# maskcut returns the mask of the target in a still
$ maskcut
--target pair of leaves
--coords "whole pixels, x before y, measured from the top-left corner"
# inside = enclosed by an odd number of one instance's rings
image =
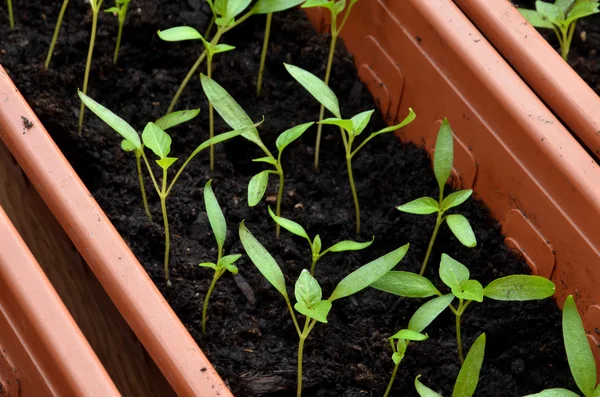
[[[397,207],[398,210],[408,213],[422,215],[426,215],[442,211],[444,212],[463,203],[472,195],[473,191],[469,189],[455,192],[444,198],[441,207],[437,201],[430,197],[423,197],[404,204]]]
[[[295,285],[295,296],[297,303],[293,306],[299,313],[323,323],[327,323],[327,317],[332,305],[331,301],[327,300],[322,300],[322,291],[320,286],[316,279],[312,276],[308,270],[304,269],[302,272]]]
[[[121,23],[124,21],[129,3],[132,1],[130,0],[116,0],[115,3],[116,5],[114,6],[104,10],[107,13],[112,13],[117,15]]]
[[[196,29],[188,26],[180,26],[157,32],[158,35],[162,40],[170,42],[176,42],[190,40],[201,40],[207,52],[211,57],[215,54],[233,50],[236,47],[225,44],[218,44],[214,45],[203,37]]]
[[[520,8],[519,11],[527,20],[531,24],[537,28],[548,28],[552,29],[556,26],[564,30],[577,20],[600,12],[600,2],[592,0],[557,0],[554,4],[542,1],[536,1],[536,10],[524,9]]]
[[[241,254],[230,254],[232,255],[227,255],[223,257],[219,260],[217,264],[210,262],[204,262],[199,264],[200,267],[205,267],[210,268],[218,272],[224,269],[234,274],[238,274],[238,267],[234,263],[241,258]]]

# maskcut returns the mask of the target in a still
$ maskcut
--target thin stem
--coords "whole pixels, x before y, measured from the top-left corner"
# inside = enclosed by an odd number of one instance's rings
[[[163,218],[164,223],[165,237],[165,246],[164,265],[165,279],[167,286],[171,286],[171,282],[169,276],[169,265],[170,243],[170,238],[168,218],[166,204],[166,200],[167,196],[166,191],[167,169],[163,169],[162,187],[160,196],[161,206],[161,210]]]
[[[319,256],[314,256],[313,254],[312,259],[312,261],[310,273],[314,276],[315,271],[316,267],[316,264],[319,258]]]
[[[145,188],[142,171],[141,164],[141,154],[140,154],[136,152],[136,161],[138,177],[144,208],[147,215],[151,223],[152,221],[152,216],[149,207],[146,195]]]
[[[54,32],[53,36],[47,57],[45,63],[45,69],[47,70],[51,61],[54,49],[59,33],[62,22],[69,0],[64,0],[62,5]]]
[[[337,35],[333,34],[335,23],[335,17],[332,22],[332,35],[328,60],[327,64],[325,77],[324,81],[326,85],[329,85],[329,81],[330,77],[335,49],[337,39]],[[321,105],[319,117],[319,122],[317,131],[317,135],[315,147],[315,169],[318,170],[319,163],[320,147],[321,138],[322,130],[322,124],[320,124],[324,117],[324,111],[325,109],[323,105]]]
[[[143,158],[147,168],[156,191],[160,196],[161,192],[161,191],[158,185],[151,168],[147,158],[143,150],[141,151],[141,155]],[[168,193],[167,191],[167,195],[168,197]]]
[[[212,281],[209,288],[204,300],[202,315],[202,333],[206,335],[206,329],[207,313],[209,301],[211,295],[215,287],[218,280],[222,274],[218,271],[215,270]]]
[[[432,234],[426,254],[419,275],[423,275],[426,269],[432,250],[439,228],[442,222],[442,218],[443,212],[440,210],[437,217],[435,226]]]
[[[122,36],[124,21],[119,20],[119,25],[116,46],[113,58],[113,63],[115,64],[117,63],[119,54]]]
[[[355,208],[356,226],[356,233],[359,234],[360,230],[360,208],[356,189],[353,176],[353,172],[352,170],[350,149],[351,145],[351,138],[347,148],[347,152],[346,159],[347,169],[350,185],[352,192],[354,203]]]
[[[9,17],[9,22],[11,30],[12,29],[14,29],[15,25],[13,10],[12,4],[12,0],[7,0],[7,5]]]
[[[257,81],[257,96],[261,96],[261,91],[264,71],[269,41],[272,19],[272,13],[268,13],[266,19],[266,25],[261,56],[259,71]]]
[[[211,101],[209,101],[209,137],[212,138],[214,137],[214,111],[213,106]],[[209,52],[207,59],[207,75],[209,79],[212,79],[212,58],[213,54]],[[210,170],[213,171],[214,169],[214,145],[211,144],[209,148],[210,152]]]
[[[294,324],[299,337],[302,335],[302,331],[301,331],[295,315],[288,296],[284,296],[287,306],[289,310]]]
[[[459,358],[461,365],[464,363],[464,359],[462,342],[461,333],[461,317],[464,309],[463,306],[463,301],[464,300],[460,299],[459,308],[458,312],[455,317],[456,319],[456,331],[457,347]]]
[[[208,41],[208,38],[213,27],[216,19],[216,16],[214,12],[213,12],[208,26],[205,32],[204,38],[205,37]]]
[[[87,90],[89,77],[96,35],[97,29],[98,15],[99,9],[101,5],[103,0],[99,0],[95,7],[92,7],[92,29],[86,64],[83,87],[82,93],[87,94]],[[82,100],[80,108],[78,131],[81,135],[85,111],[85,105]],[[90,0],[95,1],[97,0]]]
[[[396,377],[400,362],[398,362],[394,367],[390,380],[385,393],[384,396],[384,397],[388,397],[391,390]]]
[[[284,188],[284,178],[283,171],[280,166],[279,168],[278,166],[279,183],[277,199],[276,208],[276,214],[279,218],[281,215],[281,204]],[[279,223],[276,223],[276,237],[279,238],[280,234],[280,227]]]
[[[298,352],[297,383],[297,397],[301,397],[302,391],[302,376],[303,368],[302,370],[303,359],[303,355],[304,343],[308,335],[309,331],[309,326],[310,318],[306,317],[304,328],[300,337]]]
[[[185,88],[189,81],[195,73],[198,68],[201,64],[207,54],[206,50],[201,53],[201,54],[184,79],[178,89],[169,106],[167,113],[171,113],[173,110],[181,94]]]
[[[566,38],[563,42],[562,51],[562,56],[565,61],[567,61],[568,57],[575,28],[576,24],[576,21],[569,26]]]

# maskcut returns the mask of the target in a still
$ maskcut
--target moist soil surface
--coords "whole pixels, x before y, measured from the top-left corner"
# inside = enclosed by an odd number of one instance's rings
[[[246,189],[249,178],[266,167],[250,160],[262,155],[254,145],[240,138],[216,147],[216,170],[210,173],[206,152],[194,158],[167,201],[172,235],[171,273],[174,286],[167,288],[162,278],[163,233],[157,196],[146,178],[154,221],[147,220],[141,203],[133,156],[120,150],[120,138],[88,110],[82,135],[77,134],[78,101],[75,90],[82,85],[91,21],[89,6],[78,0],[69,5],[50,70],[44,71],[43,64],[60,6],[33,0],[16,0],[17,29],[9,32],[5,10],[0,11],[0,60],[27,100],[180,318],[236,396],[295,396],[298,339],[283,299],[244,255],[239,262],[239,276],[224,275],[211,298],[207,336],[200,333],[201,304],[212,277],[211,271],[197,266],[201,262],[217,260],[216,245],[206,215],[202,195],[204,185],[210,178],[229,225],[225,254],[244,253],[236,231],[242,219],[282,266],[290,292],[301,270],[311,265],[308,243],[283,230],[278,241],[266,205],[273,206],[278,182],[272,178],[264,201],[255,208],[248,208]],[[327,297],[340,280],[356,268],[410,241],[411,247],[398,269],[418,272],[436,217],[402,214],[394,206],[425,195],[436,197],[439,191],[426,152],[389,134],[377,137],[354,158],[354,169],[363,219],[360,237],[354,233],[354,214],[339,131],[325,127],[320,172],[313,171],[315,127],[286,149],[282,157],[286,180],[282,214],[304,225],[312,237],[319,232],[325,247],[343,239],[375,240],[371,247],[360,252],[327,254],[317,265],[316,275]],[[208,9],[203,1],[134,0],[128,17],[118,66],[112,63],[117,20],[109,14],[101,14],[88,94],[141,130],[147,122],[163,115],[179,83],[201,51],[201,42],[161,43],[155,31],[184,24],[204,30],[208,21]],[[223,42],[237,46],[236,51],[216,56],[213,75],[256,121],[266,117],[259,131],[266,145],[274,150],[277,135],[291,126],[317,119],[319,105],[284,71],[283,62],[292,63],[322,76],[330,38],[317,34],[300,10],[275,15],[261,99],[254,94],[265,17],[254,17],[227,35]],[[317,324],[306,343],[304,362],[304,396],[382,396],[393,367],[387,337],[404,327],[423,300],[405,299],[369,289],[334,303],[328,324]],[[467,348],[482,331],[487,334],[487,346],[477,396],[520,396],[551,387],[566,387],[574,390],[561,338],[560,312],[552,299],[542,301],[505,303],[488,300],[470,306],[463,319],[464,342]],[[528,272],[527,266],[504,246],[500,228],[482,204],[472,198],[458,209],[469,218],[478,240],[477,248],[462,247],[445,226],[441,228],[427,274],[442,289],[437,272],[441,252],[467,264],[473,277],[485,285],[499,276]],[[453,313],[446,311],[427,330],[429,340],[411,345],[402,363],[392,396],[417,396],[412,382],[419,373],[427,385],[449,396],[458,370]],[[331,84],[340,99],[345,117],[377,106],[357,77],[352,58],[340,43],[337,48]],[[207,101],[195,76],[181,98],[178,108],[201,107],[201,116],[186,125],[173,129],[172,155],[184,158],[208,135]],[[376,112],[368,130],[383,128],[383,120]],[[229,130],[217,115],[216,132]],[[580,59],[580,42],[576,42],[573,59]]]

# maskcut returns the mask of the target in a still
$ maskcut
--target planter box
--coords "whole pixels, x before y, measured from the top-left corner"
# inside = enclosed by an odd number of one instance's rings
[[[450,0],[372,0],[359,2],[343,34],[346,45],[353,54],[361,77],[373,94],[381,111],[389,122],[397,121],[400,109],[412,107],[419,115],[400,137],[432,149],[440,120],[448,115],[456,135],[454,184],[464,188],[473,188],[503,226],[507,244],[522,255],[535,273],[552,279],[557,284],[557,300],[562,303],[567,293],[575,294],[588,331],[600,326],[600,308],[596,305],[600,294],[595,285],[600,276],[595,264],[599,260],[600,235],[596,220],[600,214],[600,172],[595,162]],[[122,318],[115,311],[103,318],[106,324],[115,328],[104,337],[124,338],[119,347],[129,352],[138,342],[131,336],[125,341],[129,326],[176,393],[183,396],[230,395],[220,379],[91,196],[4,73],[0,72],[0,136],[88,264],[106,293],[97,288],[103,304],[112,301]],[[94,278],[85,271],[85,266],[73,266],[82,272],[82,285],[94,284]],[[309,15],[317,26],[323,26],[323,14],[311,9]],[[144,378],[163,386],[163,378],[154,374]],[[30,130],[24,127],[22,116],[34,123]],[[167,395],[153,387],[151,395]],[[135,350],[130,360],[139,364]],[[84,287],[87,297],[95,290]]]

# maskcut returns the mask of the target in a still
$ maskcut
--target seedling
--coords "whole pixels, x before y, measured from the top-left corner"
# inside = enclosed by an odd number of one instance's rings
[[[329,54],[326,68],[326,72],[324,82],[326,86],[328,86],[330,78],[335,48],[337,40],[347,21],[353,7],[359,0],[350,0],[347,8],[346,6],[346,0],[307,0],[302,6],[302,8],[322,7],[329,10],[331,18],[330,22],[331,30],[331,38]],[[322,124],[318,124],[318,128],[315,149],[315,169],[318,170],[319,162],[320,147]],[[320,109],[319,122],[323,121],[324,111],[326,106],[322,103]],[[343,12],[346,7],[347,9],[340,25],[338,27],[338,16]],[[341,117],[336,115],[339,119]]]
[[[13,10],[12,4],[12,0],[7,0],[7,5],[9,17],[9,24],[11,29],[14,29],[15,25]]]
[[[451,290],[451,294],[459,300],[457,308],[450,304],[449,309],[455,314],[457,347],[460,363],[464,362],[461,332],[461,319],[463,314],[472,302],[482,302],[484,297],[500,301],[521,301],[545,299],[553,295],[556,288],[551,281],[539,276],[521,275],[512,275],[496,279],[483,288],[479,281],[469,279],[470,273],[467,267],[445,254],[442,254],[439,272],[440,278]],[[423,298],[433,296],[442,296],[441,292],[425,277],[408,272],[398,271],[393,271],[384,276],[372,285],[373,288],[404,297],[417,298]]]
[[[474,342],[460,370],[453,389],[452,397],[472,397],[478,385],[480,371],[483,363],[485,351],[486,339],[485,333],[482,333]],[[420,382],[420,375],[415,378],[415,387],[418,393],[422,397],[442,397],[442,395],[434,391]]]
[[[114,54],[113,59],[114,64],[116,64],[118,59],[121,42],[124,23],[126,19],[127,12],[129,4],[131,0],[115,0],[115,6],[109,8],[104,11],[108,13],[112,13],[118,17],[118,24],[119,22],[118,32],[115,50]]]
[[[537,28],[543,28],[552,29],[555,33],[561,48],[561,54],[564,60],[567,61],[576,24],[579,19],[595,14],[600,12],[600,2],[593,0],[555,0],[554,4],[542,1],[536,1],[536,10],[520,8],[518,10],[527,20],[532,25]]]
[[[279,178],[279,185],[276,206],[276,215],[280,216],[282,199],[284,188],[284,174],[281,161],[281,156],[284,149],[291,143],[297,139],[314,123],[310,122],[290,128],[279,135],[276,141],[278,154],[276,158],[264,144],[261,139],[255,127],[251,134],[245,134],[243,137],[254,143],[263,151],[266,156],[254,159],[253,162],[262,162],[271,165],[273,169],[262,171],[252,177],[248,185],[248,205],[252,207],[256,206],[262,199],[266,191],[270,174],[276,174]],[[235,129],[251,126],[252,121],[246,113],[237,102],[230,97],[222,87],[206,76],[201,75],[201,82],[204,88],[205,93],[216,110],[229,126]],[[276,225],[276,234],[279,238],[280,230],[279,224]],[[214,82],[209,87],[205,87],[208,81]]]
[[[448,120],[444,119],[438,133],[434,156],[434,171],[439,189],[439,197],[438,201],[430,197],[423,197],[399,206],[397,209],[403,212],[422,215],[437,213],[437,219],[419,275],[423,275],[427,266],[440,226],[446,221],[451,231],[463,245],[471,248],[476,246],[476,238],[467,218],[460,214],[444,215],[447,211],[465,202],[473,194],[471,189],[458,191],[444,197],[444,188],[452,170],[453,160],[453,134]]]
[[[207,293],[204,300],[202,315],[202,332],[206,334],[207,311],[210,297],[220,277],[227,271],[237,275],[239,269],[233,264],[242,256],[238,254],[223,256],[223,248],[227,233],[227,225],[222,211],[211,186],[211,179],[206,184],[204,190],[204,198],[208,219],[216,239],[218,250],[218,255],[216,264],[212,262],[208,262],[200,263],[199,266],[209,268],[214,270],[214,275]]]
[[[569,295],[565,301],[563,309],[562,321],[563,337],[569,365],[573,377],[579,389],[585,397],[595,397],[600,395],[600,385],[597,384],[597,378],[596,365],[581,318],[574,301],[573,296]],[[579,395],[566,389],[559,388],[545,390],[539,393],[526,396],[527,397],[578,397]]]
[[[252,8],[240,17],[236,18],[250,5],[251,0],[213,0],[207,0],[215,18],[215,22],[217,26],[217,31],[210,42],[211,48],[215,48],[223,35],[242,23],[251,16],[255,14],[263,14],[281,11],[292,7],[300,3],[298,0],[280,0],[276,1],[270,0],[258,0]],[[208,54],[206,49],[201,54],[184,79],[178,89],[168,109],[168,113],[172,112],[179,98],[189,81]],[[205,36],[208,36],[209,32],[208,30]]]
[[[306,317],[304,327],[301,329],[288,296],[284,275],[279,265],[271,255],[242,223],[239,228],[240,238],[246,252],[255,266],[267,280],[284,297],[299,338],[297,382],[297,397],[301,397],[302,387],[302,367],[304,343],[317,322],[326,323],[328,314],[331,309],[333,301],[355,294],[364,289],[388,272],[400,262],[409,248],[409,243],[359,268],[341,280],[327,300],[322,300],[322,290],[317,280],[305,268],[302,272],[295,285],[295,297],[297,302],[294,306],[295,310]]]
[[[62,22],[69,0],[64,0],[61,7],[53,35],[50,46],[45,63],[45,69],[47,70],[49,67],[53,53],[57,40],[62,23]],[[8,0],[9,2],[12,0]]]
[[[337,243],[322,252],[321,239],[319,235],[316,235],[312,241],[304,229],[300,224],[285,218],[275,215],[269,206],[268,210],[270,215],[277,224],[290,232],[307,240],[311,249],[312,255],[312,260],[310,272],[314,277],[316,264],[319,259],[329,252],[340,252],[361,250],[367,248],[373,243],[374,239],[367,242],[357,242],[349,240],[344,240]]]
[[[427,302],[418,309],[409,320],[408,329],[401,330],[389,338],[391,346],[393,352],[392,359],[394,363],[394,368],[387,388],[384,397],[387,397],[390,393],[400,364],[404,357],[410,341],[422,341],[428,338],[427,334],[422,334],[423,330],[427,327],[446,309],[453,299],[453,295],[449,294],[432,299]]]
[[[369,122],[374,110],[365,111],[349,119],[342,119],[338,99],[334,93],[324,82],[314,75],[307,71],[296,66],[285,64],[287,70],[308,92],[332,113],[337,117],[322,120],[321,124],[330,124],[339,126],[345,149],[347,170],[355,207],[356,227],[356,233],[360,233],[360,208],[352,171],[352,159],[371,139],[381,134],[395,131],[409,124],[414,120],[416,116],[413,110],[409,108],[409,115],[400,123],[394,126],[387,127],[378,131],[371,133],[357,148],[353,149],[354,140],[363,132]]]

